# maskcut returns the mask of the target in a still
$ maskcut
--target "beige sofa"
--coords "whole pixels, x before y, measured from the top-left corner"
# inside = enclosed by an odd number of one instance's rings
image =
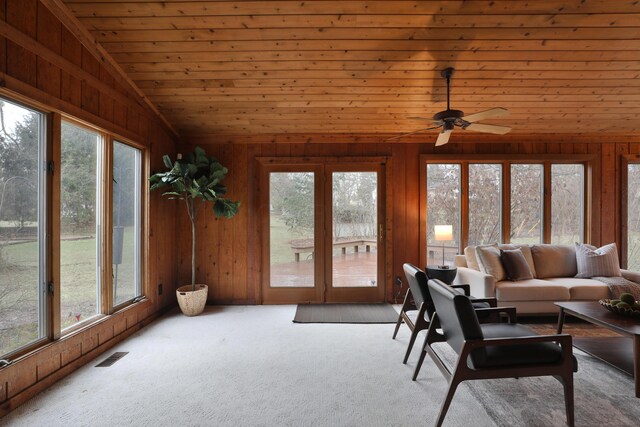
[[[527,245],[515,245],[531,255],[525,257],[531,268],[532,279],[513,281],[507,280],[498,272],[483,272],[483,265],[477,266],[476,248],[472,246],[465,248],[465,255],[457,255],[455,263],[459,271],[453,283],[460,284],[470,284],[471,294],[478,297],[496,297],[499,306],[514,306],[519,314],[552,314],[558,312],[558,307],[554,305],[554,301],[582,301],[609,298],[609,289],[607,285],[597,280],[585,278],[576,278],[577,270],[575,246],[543,244],[523,247]],[[622,276],[640,284],[640,274],[621,269]],[[491,245],[500,249],[513,249],[514,245]]]

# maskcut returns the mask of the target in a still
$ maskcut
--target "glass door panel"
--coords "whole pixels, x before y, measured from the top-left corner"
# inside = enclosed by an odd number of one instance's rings
[[[332,178],[332,232],[332,286],[337,287],[378,287],[377,273],[378,269],[377,256],[377,230],[378,226],[377,189],[377,172],[334,172]]]
[[[315,287],[314,266],[315,250],[314,197],[314,172],[271,172],[269,178],[270,182],[269,193],[269,223],[270,287]]]
[[[382,167],[363,164],[357,165],[327,167],[326,174],[327,189],[325,219],[325,252],[326,256],[325,265],[326,277],[330,279],[327,287],[326,302],[382,302],[384,298],[384,290],[382,268],[383,263],[380,231],[382,223],[380,203],[380,187]]]

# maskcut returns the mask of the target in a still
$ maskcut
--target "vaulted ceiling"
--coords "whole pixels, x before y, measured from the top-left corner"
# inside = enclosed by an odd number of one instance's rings
[[[506,107],[511,114],[485,122],[512,127],[515,134],[562,133],[636,133],[640,127],[640,2],[600,0],[532,1],[177,1],[103,1],[64,0],[67,6],[182,136],[277,134],[398,134],[426,127],[425,123],[408,117],[428,117],[446,108],[446,85],[439,72],[446,67],[454,67],[451,107],[469,114],[495,107]],[[435,139],[437,129],[420,135],[427,140]]]

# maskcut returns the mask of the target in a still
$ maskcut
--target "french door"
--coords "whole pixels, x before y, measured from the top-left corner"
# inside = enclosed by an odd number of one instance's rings
[[[292,164],[263,165],[262,181],[267,187],[261,194],[263,241],[262,249],[263,265],[262,295],[264,303],[380,302],[384,301],[384,246],[383,241],[384,207],[384,162],[345,162],[298,165]]]

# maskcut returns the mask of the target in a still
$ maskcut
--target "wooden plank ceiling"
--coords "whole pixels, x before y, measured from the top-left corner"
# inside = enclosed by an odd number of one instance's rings
[[[529,1],[176,1],[102,1],[65,0],[66,6],[84,24],[183,137],[204,138],[214,135],[296,134],[397,134],[418,130],[425,124],[407,117],[429,117],[446,108],[446,85],[439,72],[445,67],[455,67],[451,106],[468,114],[495,107],[508,108],[510,116],[482,122],[510,126],[516,134],[565,133],[635,134],[640,128],[640,2],[603,0]],[[436,129],[421,135],[426,141],[436,137]]]

